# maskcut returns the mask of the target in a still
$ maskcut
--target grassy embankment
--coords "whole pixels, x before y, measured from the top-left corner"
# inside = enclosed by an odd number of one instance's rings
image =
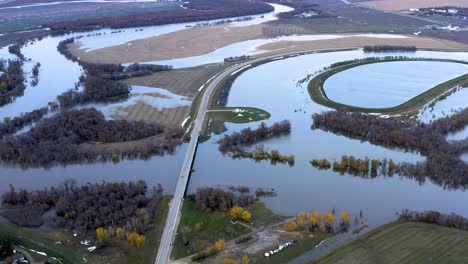
[[[353,112],[376,113],[399,114],[414,114],[418,112],[420,108],[438,96],[459,85],[468,82],[468,74],[463,75],[440,84],[430,89],[395,107],[383,108],[370,108],[358,107],[340,103],[332,100],[328,98],[324,89],[324,84],[328,78],[340,72],[356,67],[374,63],[378,63],[394,61],[430,61],[453,62],[467,64],[468,63],[459,61],[438,59],[404,59],[398,60],[393,59],[389,60],[351,63],[331,69],[318,75],[311,80],[308,85],[309,94],[313,101],[317,103],[334,109]]]
[[[248,233],[252,231],[252,229],[238,224],[231,224],[229,214],[228,212],[215,211],[213,212],[204,212],[195,207],[195,201],[187,199],[183,203],[182,214],[172,252],[172,258],[177,259],[198,253],[198,250],[184,245],[182,235],[182,228],[189,228],[194,230],[196,224],[200,223],[200,230],[195,235],[196,239],[207,242],[212,245],[217,239],[231,240]],[[245,208],[252,213],[253,228],[284,220],[283,216],[276,215],[264,206],[263,203],[258,202]]]
[[[419,222],[395,222],[378,228],[342,246],[323,257],[310,263],[345,263],[349,264],[358,263],[416,263],[468,263],[468,232],[462,230],[425,223]]]
[[[222,121],[236,123],[246,123],[264,120],[270,118],[271,114],[264,110],[252,107],[217,107],[209,110],[209,115],[212,121]]]
[[[168,204],[171,198],[165,197],[161,202],[156,211],[156,215],[152,228],[145,233],[145,241],[144,246],[140,249],[136,249],[127,245],[125,241],[117,242],[91,253],[85,250],[87,246],[80,245],[78,238],[73,237],[70,231],[60,229],[56,229],[49,231],[43,231],[20,227],[13,224],[5,223],[0,223],[0,239],[10,241],[19,246],[45,253],[49,256],[61,259],[64,264],[87,263],[130,263],[141,264],[153,262],[156,257],[166,218],[169,209]],[[45,257],[30,251],[35,261],[44,261]]]
[[[280,253],[267,258],[264,257],[263,254],[253,255],[249,255],[249,259],[250,259],[252,263],[261,264],[280,264],[287,263],[295,258],[300,256],[306,252],[312,249],[322,241],[333,235],[325,233],[310,233],[304,232],[298,234],[298,237],[295,243],[289,247],[285,249]]]

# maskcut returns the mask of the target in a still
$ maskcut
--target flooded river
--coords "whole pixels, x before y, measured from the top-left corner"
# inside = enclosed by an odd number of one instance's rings
[[[312,54],[273,61],[245,71],[235,80],[228,99],[228,106],[249,106],[261,108],[271,113],[271,118],[267,120],[268,124],[288,118],[292,124],[291,135],[263,142],[270,149],[277,149],[283,154],[295,154],[295,166],[281,165],[272,165],[268,162],[255,162],[251,160],[234,160],[221,154],[215,143],[220,136],[213,135],[210,140],[199,146],[188,191],[193,193],[198,187],[209,186],[247,185],[253,188],[274,188],[278,195],[265,200],[268,207],[277,213],[293,215],[303,210],[346,210],[355,215],[362,211],[368,223],[375,226],[394,219],[395,213],[404,208],[419,210],[432,209],[448,212],[455,212],[468,216],[468,209],[465,204],[468,194],[460,190],[447,190],[428,181],[423,183],[400,176],[387,177],[363,178],[315,169],[309,164],[309,160],[316,158],[338,159],[343,155],[353,155],[360,158],[391,158],[397,161],[417,162],[426,159],[419,154],[387,149],[318,130],[311,130],[311,113],[328,110],[310,100],[305,84],[299,85],[298,81],[324,67],[336,62],[373,56],[402,55],[398,54],[366,54],[361,50]],[[60,165],[49,168],[34,168],[24,169],[19,166],[0,166],[1,179],[0,192],[6,191],[10,182],[17,188],[36,189],[58,184],[68,177],[76,178],[80,183],[108,181],[125,181],[142,179],[151,184],[161,183],[167,194],[173,194],[186,146],[177,147],[175,154],[143,160],[125,160],[118,163],[100,163]],[[28,85],[24,95],[11,104],[1,107],[0,118],[16,116],[44,106],[55,100],[56,96],[73,87],[82,73],[81,67],[77,64],[67,60],[57,52],[56,47],[60,41],[71,36],[84,35],[80,34],[60,37],[47,37],[23,48],[24,55],[32,60],[25,63],[25,70],[29,75],[34,63],[40,62],[39,84],[34,87]],[[79,39],[87,49],[94,49],[121,44],[135,39],[182,30],[186,24],[177,24],[157,27],[148,27],[143,30],[127,29],[120,33],[111,34],[112,30],[103,30],[85,33],[86,37]],[[170,94],[162,87],[154,92],[161,94],[161,98],[148,97],[146,87],[136,87],[126,105],[138,100],[150,100],[150,103],[162,107],[172,107],[190,102],[178,95]],[[468,53],[419,51],[408,56],[419,57],[468,60]],[[203,59],[180,61],[186,65],[194,66],[208,62],[221,62],[223,58],[231,56],[232,48],[217,50],[216,57],[207,53]],[[373,97],[368,97],[366,102],[373,102],[385,107],[383,99],[395,104],[388,94],[380,95],[381,90]],[[235,48],[245,53],[256,52],[255,47],[265,42],[259,39],[258,43],[237,44]],[[256,127],[258,123],[245,124],[226,124],[227,132],[237,131],[247,126]],[[451,68],[444,67],[444,74],[440,74],[437,82],[450,78]],[[246,23],[260,23],[273,18],[273,14],[269,14]],[[464,99],[457,98],[466,107],[467,94],[460,92]],[[403,99],[414,94],[412,93],[396,96]],[[10,56],[3,47],[0,55]],[[388,79],[386,75],[379,75],[377,80]],[[433,83],[424,82],[425,89]],[[344,99],[355,98],[348,94]],[[119,106],[104,106],[108,109]],[[364,79],[366,74],[359,73]]]

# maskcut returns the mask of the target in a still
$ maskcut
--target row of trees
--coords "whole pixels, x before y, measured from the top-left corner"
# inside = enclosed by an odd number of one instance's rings
[[[195,0],[183,5],[188,9],[166,10],[155,12],[142,13],[137,16],[132,15],[122,16],[110,16],[77,20],[73,21],[54,22],[43,25],[50,28],[53,34],[60,34],[67,33],[71,31],[80,31],[93,30],[98,27],[107,28],[117,28],[136,27],[199,21],[231,17],[251,15],[269,12],[273,11],[273,7],[261,1],[233,0]]]
[[[392,175],[401,171],[402,168],[395,163],[392,159],[386,160],[388,159],[379,160],[381,159],[370,159],[368,158],[360,159],[353,156],[349,156],[343,155],[340,161],[335,161],[332,163],[326,159],[314,159],[310,161],[311,165],[320,169],[331,169],[333,166],[333,170],[343,173],[350,173],[348,174],[367,176],[371,173],[371,175],[376,175],[380,173],[384,175]]]
[[[284,155],[280,154],[278,150],[271,150],[271,152],[263,145],[255,146],[255,150],[253,152],[247,151],[240,147],[238,147],[230,151],[230,157],[235,159],[240,158],[248,158],[256,160],[254,161],[270,160],[272,164],[283,163],[287,163],[291,166],[294,166],[295,162],[295,155]]]
[[[126,236],[134,236],[132,233],[143,234],[148,228],[155,215],[155,211],[163,195],[160,184],[149,192],[147,184],[143,181],[124,183],[100,183],[78,186],[74,180],[67,180],[60,186],[34,191],[16,190],[10,186],[10,191],[2,194],[2,208],[10,210],[37,210],[42,214],[50,210],[54,210],[54,216],[47,222],[52,222],[59,226],[79,230],[96,232],[97,242],[104,242],[109,236],[125,237],[135,243],[136,238],[130,239]],[[21,219],[9,219],[16,223],[22,223]]]
[[[468,109],[464,109],[454,115],[436,120],[429,124],[423,124],[411,125],[395,118],[390,118],[386,119],[376,116],[359,113],[350,113],[338,111],[333,111],[320,114],[314,114],[312,117],[314,121],[312,129],[321,129],[349,137],[358,139],[386,147],[402,149],[406,151],[417,151],[426,156],[426,162],[415,164],[403,163],[396,166],[401,174],[420,178],[428,176],[436,183],[448,188],[463,188],[468,185],[468,165],[459,158],[460,152],[468,148],[468,141],[448,142],[446,139],[447,134],[451,132],[455,132],[465,127],[468,122]]]
[[[364,46],[364,52],[368,53],[379,52],[414,52],[417,50],[416,46],[407,46],[389,45],[378,45],[374,46]]]
[[[266,123],[262,122],[257,129],[246,128],[238,132],[234,132],[230,135],[226,135],[222,138],[217,141],[219,148],[223,153],[232,152],[236,150],[241,146],[245,145],[252,144],[259,141],[286,134],[289,134],[291,130],[291,125],[288,119],[280,122],[275,122],[272,126],[267,126]]]
[[[454,213],[448,214],[443,214],[437,211],[430,210],[421,212],[413,211],[407,209],[403,209],[399,214],[399,219],[407,221],[417,221],[430,223],[437,224],[443,226],[452,227],[465,230],[468,230],[468,220],[462,216]]]
[[[298,230],[314,232],[327,232],[331,233],[334,232],[336,217],[334,212],[329,212],[323,213],[315,211],[310,213],[306,212],[302,212],[298,214],[295,218],[285,223],[284,228],[289,231],[296,231]],[[350,214],[345,211],[340,214],[339,223],[340,231],[347,231],[350,225]]]
[[[76,110],[68,110],[62,111],[51,117],[40,120],[36,126],[26,133],[16,136],[9,136],[0,141],[0,157],[5,161],[9,161],[32,165],[36,164],[47,164],[53,161],[58,162],[74,161],[86,158],[96,158],[94,154],[91,156],[85,153],[79,151],[78,146],[83,143],[90,142],[98,142],[105,143],[130,141],[145,138],[163,133],[163,128],[158,125],[139,122],[131,122],[119,120],[106,120],[102,113],[93,108]]]

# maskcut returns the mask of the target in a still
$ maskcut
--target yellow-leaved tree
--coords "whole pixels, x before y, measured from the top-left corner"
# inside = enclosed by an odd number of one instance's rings
[[[248,223],[250,223],[252,217],[250,212],[248,210],[244,210],[242,213],[242,220]]]
[[[350,218],[350,214],[348,212],[344,211],[345,212],[342,212],[340,216],[340,220],[342,224],[349,224]]]
[[[107,229],[103,228],[104,227],[100,227],[96,229],[96,235],[98,243],[102,243],[106,240],[108,236],[108,232]]]
[[[231,217],[235,219],[240,219],[242,218],[242,214],[244,210],[243,208],[238,206],[235,206],[231,208],[230,213]]]
[[[217,250],[220,251],[224,250],[225,246],[225,240],[223,239],[218,239],[215,243],[214,245]]]
[[[287,229],[285,230],[291,231],[295,231],[297,227],[297,224],[295,220],[291,220],[293,221],[288,222],[285,227]]]

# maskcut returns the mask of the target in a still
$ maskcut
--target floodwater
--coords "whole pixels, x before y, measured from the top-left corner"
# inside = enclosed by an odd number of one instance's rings
[[[135,40],[158,36],[186,29],[193,26],[206,22],[207,23],[214,23],[227,20],[228,19],[215,19],[217,20],[202,21],[196,22],[172,24],[156,26],[143,27],[119,29],[104,29],[82,33],[77,33],[76,36],[85,36],[78,40],[81,45],[80,47],[89,51],[102,48],[119,45]],[[274,7],[274,11],[272,12],[261,15],[250,16],[255,19],[245,21],[233,22],[225,25],[228,26],[235,26],[233,27],[247,26],[264,23],[270,21],[277,20],[276,14],[295,10],[287,6],[278,4],[269,4]],[[232,20],[243,17],[241,17],[228,18]]]
[[[442,100],[437,101],[433,107],[428,106],[430,103],[425,106],[420,112],[418,119],[424,123],[428,123],[436,119],[444,117],[450,116],[458,112],[467,106],[468,90],[466,87],[462,89],[458,88],[456,92],[455,92],[450,95],[446,98]]]
[[[277,149],[283,154],[293,154],[297,157],[295,167],[280,164],[272,165],[267,162],[257,163],[251,160],[234,160],[221,154],[217,149],[216,140],[221,136],[215,136],[199,146],[188,192],[194,192],[198,187],[209,186],[247,185],[253,188],[273,188],[279,193],[277,197],[265,199],[267,206],[279,214],[293,215],[302,210],[346,210],[355,215],[362,209],[368,223],[375,226],[393,219],[396,212],[404,208],[420,210],[431,209],[447,212],[453,211],[468,216],[468,210],[465,205],[467,194],[461,190],[449,191],[428,181],[423,183],[400,176],[387,177],[363,178],[314,169],[308,161],[315,158],[339,159],[343,155],[353,155],[360,158],[391,158],[397,161],[417,162],[425,160],[420,154],[387,149],[318,130],[311,130],[311,113],[329,110],[312,102],[306,90],[306,84],[298,84],[299,80],[335,62],[374,56],[401,55],[417,57],[455,59],[468,61],[468,53],[419,51],[413,54],[366,54],[359,50],[311,54],[274,61],[248,70],[241,74],[234,83],[228,101],[228,106],[253,106],[269,111],[271,115],[268,124],[285,119],[291,120],[293,130],[291,135],[263,142],[269,149]],[[177,147],[175,154],[143,160],[124,160],[115,164],[98,162],[85,164],[57,165],[46,168],[34,168],[24,169],[19,166],[2,165],[0,175],[2,182],[15,184],[16,188],[36,189],[58,184],[68,177],[75,178],[81,183],[87,182],[145,180],[151,185],[161,182],[167,194],[173,194],[186,146]],[[28,86],[24,95],[13,103],[0,108],[0,118],[8,116],[12,117],[45,106],[63,92],[74,87],[82,71],[79,65],[67,60],[56,51],[58,42],[70,36],[59,37],[48,37],[24,48],[23,52],[31,61],[25,63],[25,71],[29,73],[36,62],[40,62],[39,83],[36,87]],[[120,33],[111,34],[111,30],[88,32],[94,35],[80,39],[87,48],[92,49],[125,43],[131,40],[171,32],[185,28],[182,24],[154,27],[148,27],[143,30],[127,29]],[[164,108],[190,102],[184,98],[168,93],[163,88],[135,87],[129,101],[148,100],[150,90],[163,96],[151,98],[151,103]],[[256,127],[258,123],[245,124],[226,124],[229,133],[249,126]],[[231,55],[227,48],[217,54],[216,61]],[[6,191],[7,184],[1,184],[0,192]],[[293,36],[298,40],[308,38],[304,36]],[[249,50],[250,45],[239,47]],[[5,53],[5,48],[0,50],[0,55]]]
[[[324,90],[330,100],[341,103],[358,107],[373,108],[393,107],[401,104],[441,83],[460,76],[468,72],[468,65],[460,63],[433,61],[399,61],[395,62],[388,62],[374,63],[351,68],[336,74],[328,78],[324,84]]]
[[[258,39],[250,40],[234,43],[205,54],[184,58],[172,59],[168,60],[144,62],[146,64],[153,64],[170,65],[176,68],[194,67],[197,66],[212,63],[220,63],[224,61],[224,58],[236,56],[248,55],[253,56],[269,51],[260,49],[259,47],[266,44],[284,41],[295,41],[293,42],[307,41],[330,40],[335,39],[355,37],[384,38],[408,38],[405,36],[400,35],[378,34],[369,34],[341,35],[319,34],[317,35],[302,35],[282,36],[274,38],[264,39]]]
[[[65,37],[47,37],[41,40],[22,48],[22,52],[27,59],[31,59],[31,61],[25,61],[23,69],[28,80],[31,75],[32,69],[37,62],[41,63],[39,70],[39,81],[37,86],[33,86],[28,82],[23,96],[19,97],[12,103],[1,107],[0,116],[0,121],[5,117],[15,117],[20,115],[21,113],[30,112],[36,109],[47,106],[48,103],[55,101],[58,95],[74,87],[74,83],[77,82],[79,77],[82,73],[81,67],[76,63],[68,60],[57,51],[57,45]]]
[[[438,210],[442,212],[456,212],[468,217],[468,209],[463,201],[468,198],[468,194],[461,190],[447,190],[427,180],[423,182],[400,176],[380,176],[363,178],[346,174],[341,175],[330,170],[320,170],[312,167],[309,163],[310,159],[326,158],[332,161],[339,159],[343,155],[353,155],[359,158],[391,158],[397,161],[417,162],[426,159],[417,153],[406,153],[396,149],[388,149],[318,130],[311,130],[311,113],[329,110],[325,107],[315,104],[310,98],[306,89],[307,83],[300,85],[296,82],[308,74],[334,62],[367,56],[361,51],[347,51],[341,52],[312,54],[274,61],[252,68],[244,72],[235,80],[228,98],[228,106],[251,106],[270,111],[271,119],[264,121],[268,124],[288,118],[293,126],[291,135],[262,142],[268,149],[278,149],[280,153],[288,155],[295,154],[295,166],[291,167],[283,164],[271,165],[268,161],[257,162],[248,159],[234,160],[219,153],[216,142],[221,136],[214,136],[207,142],[199,145],[188,192],[193,193],[196,189],[207,185],[216,186],[245,185],[254,190],[258,188],[274,188],[278,195],[265,201],[266,205],[279,214],[294,215],[303,210],[331,211],[334,207],[337,212],[348,211],[355,217],[362,210],[366,223],[374,227],[395,219],[395,213],[405,208],[416,210]],[[259,122],[247,124],[226,124],[229,133],[248,127],[256,128]],[[453,57],[452,53],[446,53],[446,57]]]
[[[122,115],[127,115],[125,108],[141,103],[145,104],[157,109],[161,110],[165,108],[174,108],[182,106],[190,106],[192,103],[192,99],[187,97],[175,94],[165,89],[152,87],[140,86],[135,85],[131,87],[131,91],[128,99],[127,100],[111,103],[92,103],[79,106],[75,108],[88,108],[93,107],[101,111],[105,115],[106,119],[113,119]]]

